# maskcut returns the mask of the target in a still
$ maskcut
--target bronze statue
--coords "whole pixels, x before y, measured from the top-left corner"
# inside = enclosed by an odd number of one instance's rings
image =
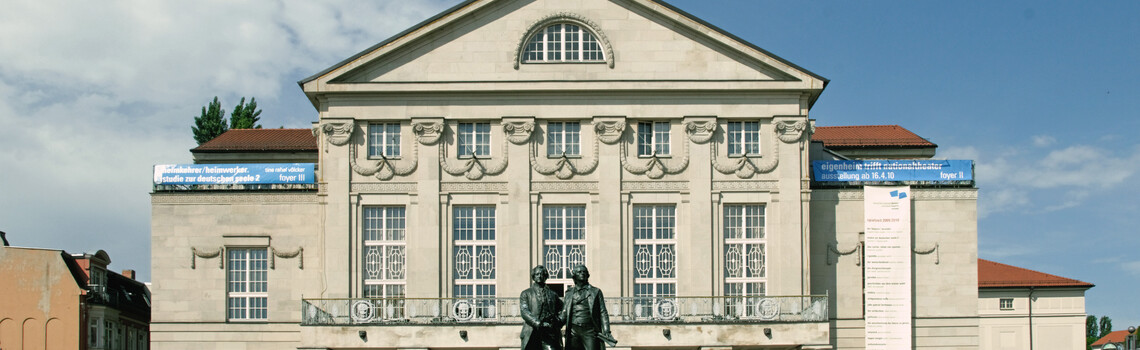
[[[603,350],[606,344],[612,347],[617,343],[610,332],[609,316],[606,307],[604,297],[601,290],[589,284],[588,279],[590,275],[587,268],[583,265],[577,265],[572,270],[571,275],[575,285],[568,289],[565,294],[563,310],[559,317],[566,325],[565,333],[567,350]]]
[[[562,345],[559,333],[562,324],[559,320],[559,313],[562,308],[562,303],[557,294],[546,286],[546,281],[549,275],[545,267],[540,264],[531,270],[532,285],[520,294],[520,302],[521,316],[524,321],[523,328],[520,334],[522,345],[522,350],[562,350]]]

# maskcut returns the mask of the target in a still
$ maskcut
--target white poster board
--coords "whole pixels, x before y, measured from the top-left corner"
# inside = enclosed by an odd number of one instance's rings
[[[867,350],[881,350],[912,349],[911,238],[911,207],[909,186],[864,186],[865,252],[864,279],[865,331],[865,345]]]

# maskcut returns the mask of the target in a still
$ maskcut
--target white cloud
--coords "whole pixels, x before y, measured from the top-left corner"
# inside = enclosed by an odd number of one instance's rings
[[[1057,140],[1053,137],[1048,135],[1037,135],[1032,137],[1033,145],[1039,147],[1046,147],[1056,143]]]
[[[228,111],[240,96],[257,96],[266,127],[299,123],[284,118],[315,114],[298,96],[297,80],[319,71],[430,16],[459,0],[403,1],[228,1],[212,0],[181,2],[133,0],[94,2],[43,0],[6,3],[0,18],[0,118],[0,147],[8,151],[0,153],[0,230],[7,231],[13,244],[83,251],[107,249],[118,267],[140,269],[141,278],[149,279],[149,196],[152,164],[189,161],[188,149],[194,146],[190,133],[192,118],[216,94]]]

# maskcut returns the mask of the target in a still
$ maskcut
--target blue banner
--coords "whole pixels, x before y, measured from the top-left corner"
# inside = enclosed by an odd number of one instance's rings
[[[315,183],[315,163],[267,163],[263,164],[194,164],[154,165],[154,185],[205,185],[228,184],[310,184]]]
[[[837,161],[813,161],[812,165],[815,182],[871,182],[894,181],[973,181],[973,162],[969,160],[839,160]]]

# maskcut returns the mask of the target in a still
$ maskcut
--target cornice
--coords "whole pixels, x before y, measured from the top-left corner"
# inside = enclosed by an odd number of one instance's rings
[[[241,203],[274,204],[318,203],[318,197],[316,193],[308,193],[194,193],[190,194],[186,193],[170,194],[161,193],[152,194],[151,199],[152,204],[237,204]]]

